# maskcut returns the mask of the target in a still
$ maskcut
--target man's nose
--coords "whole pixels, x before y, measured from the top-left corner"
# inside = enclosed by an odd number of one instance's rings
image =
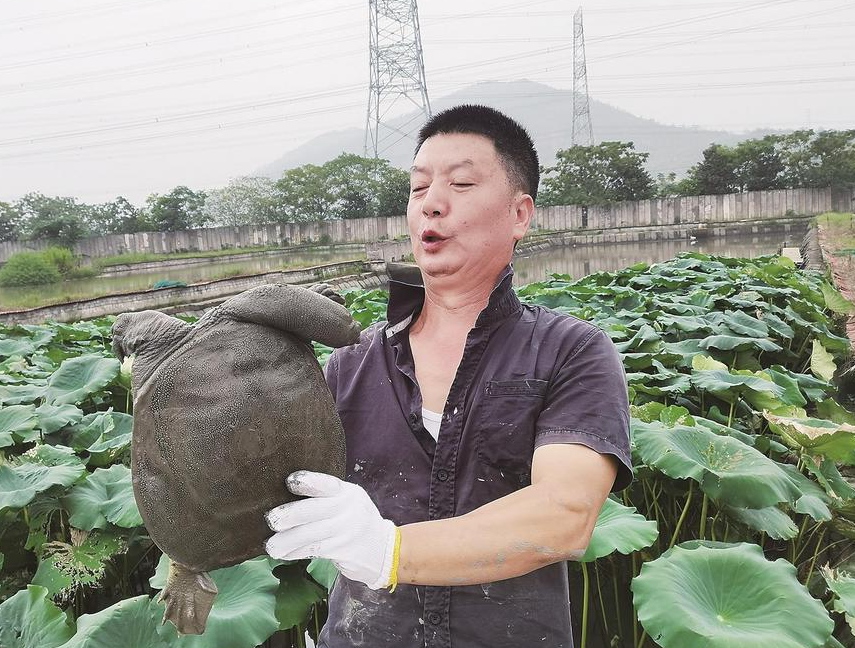
[[[446,215],[447,211],[447,199],[438,183],[432,183],[427,190],[422,203],[422,212],[425,217],[440,217]]]

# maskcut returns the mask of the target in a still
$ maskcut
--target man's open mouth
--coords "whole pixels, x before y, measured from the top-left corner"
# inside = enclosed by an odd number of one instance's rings
[[[446,239],[437,233],[429,230],[426,231],[421,234],[421,241],[429,243],[438,242]]]

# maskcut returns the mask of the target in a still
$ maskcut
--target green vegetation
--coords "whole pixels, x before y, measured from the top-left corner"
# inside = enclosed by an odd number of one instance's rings
[[[86,278],[98,274],[98,268],[79,266],[79,261],[69,249],[57,247],[51,247],[39,252],[22,252],[14,254],[0,269],[0,286],[15,286],[38,285],[56,283],[66,279]]]
[[[599,205],[614,202],[646,199],[654,196],[653,180],[643,166],[649,154],[635,151],[633,142],[604,142],[593,146],[573,146],[567,149],[557,151],[555,166],[542,168],[542,183],[537,202],[542,206],[580,204],[585,205]]]
[[[742,260],[687,253],[669,262],[595,274],[576,280],[560,275],[518,289],[520,298],[593,321],[611,336],[623,358],[629,385],[635,483],[604,505],[585,556],[570,566],[582,586],[583,598],[574,602],[584,646],[698,648],[851,646],[855,640],[846,622],[853,615],[855,492],[850,475],[855,462],[855,414],[847,408],[844,364],[851,362],[849,340],[839,335],[841,315],[853,309],[819,274],[797,271],[789,260],[776,257]],[[0,328],[0,521],[0,644],[21,647],[106,645],[113,633],[139,637],[142,645],[178,648],[192,638],[178,639],[171,626],[159,627],[163,608],[152,596],[163,584],[165,562],[144,531],[131,491],[129,464],[132,423],[129,366],[121,367],[109,351],[110,318],[72,324]],[[260,558],[212,574],[222,591],[209,619],[206,643],[251,648],[280,628],[295,647],[306,629],[315,636],[325,617],[325,592],[335,574],[327,563],[288,563]],[[363,327],[384,318],[387,295],[383,291],[346,291],[346,304]],[[316,344],[322,363],[330,350]],[[5,628],[18,628],[19,633],[8,640]]]
[[[284,247],[275,245],[244,248],[228,248],[204,252],[194,251],[162,254],[131,252],[123,254],[100,258],[96,260],[96,265],[101,268],[118,265],[130,265],[138,263],[143,263],[182,259],[203,258],[214,258],[239,254],[258,253],[272,251],[282,251]]]
[[[62,278],[58,269],[53,263],[42,254],[37,252],[21,252],[12,256],[0,270],[0,286],[12,286],[35,285],[59,282]]]
[[[390,165],[388,161],[362,157],[354,154],[343,153],[336,158],[320,166],[308,164],[286,171],[274,186],[276,195],[274,199],[279,216],[276,220],[299,222],[328,219],[351,219],[372,216],[391,216],[405,214],[409,195],[409,174]]]
[[[398,215],[405,214],[409,193],[409,174],[393,167],[386,161],[344,153],[320,166],[310,164],[288,170],[277,180],[258,177],[234,178],[227,186],[206,192],[179,185],[166,194],[150,194],[139,208],[121,196],[109,202],[94,205],[81,203],[74,197],[49,197],[34,191],[11,203],[0,202],[0,242],[19,240],[48,240],[68,249],[83,237],[107,234],[127,234],[147,231],[168,232],[224,225],[237,226],[279,222],[286,223]]]
[[[307,164],[285,171],[280,178],[244,177],[232,179],[227,186],[204,193],[181,185],[165,194],[151,194],[140,208],[122,197],[97,205],[82,204],[74,198],[30,193],[11,203],[0,202],[0,241],[45,239],[70,249],[82,236],[150,231],[173,231],[221,225],[239,226],[263,223],[316,221],[405,214],[409,193],[408,173],[385,161],[344,153],[320,165]],[[633,142],[605,142],[592,146],[573,146],[558,151],[553,165],[542,167],[542,186],[538,203],[543,206],[572,204],[593,205],[644,198],[729,193],[758,190],[809,187],[855,187],[855,130],[800,130],[745,140],[733,146],[712,143],[702,154],[702,159],[681,179],[675,173],[659,174],[655,181],[644,167],[649,154],[635,150]]]
[[[720,194],[747,191],[804,187],[855,186],[855,130],[837,131],[798,130],[784,135],[769,135],[759,139],[749,139],[732,146],[713,144],[703,152],[703,159],[688,171],[686,179],[667,188],[679,195]]]

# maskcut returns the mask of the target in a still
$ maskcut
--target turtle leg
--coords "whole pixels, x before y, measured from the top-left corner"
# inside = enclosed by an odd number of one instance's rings
[[[265,284],[246,291],[227,300],[219,306],[221,312],[236,320],[252,322],[287,332],[308,341],[316,341],[336,348],[353,344],[359,340],[360,326],[353,319],[347,309],[326,296],[322,287],[319,292],[301,287],[284,284]]]
[[[159,595],[158,600],[166,603],[163,624],[168,620],[174,624],[179,634],[204,634],[207,619],[218,591],[216,585],[207,573],[195,571],[170,559],[169,572],[166,585]]]

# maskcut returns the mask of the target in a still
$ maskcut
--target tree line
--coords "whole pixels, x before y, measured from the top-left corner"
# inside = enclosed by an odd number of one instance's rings
[[[409,174],[384,161],[345,153],[321,165],[308,164],[285,171],[278,180],[262,177],[236,177],[224,187],[206,192],[179,186],[165,194],[151,194],[140,208],[121,196],[110,202],[90,206],[69,197],[51,197],[33,192],[12,203],[0,202],[0,241],[23,239],[48,239],[68,248],[85,235],[150,231],[175,231],[211,226],[307,221],[399,215],[405,213],[409,192]],[[652,176],[645,168],[649,153],[635,150],[633,142],[606,141],[594,146],[573,146],[557,151],[554,165],[541,167],[541,188],[537,204],[544,206],[571,204],[595,205],[627,200],[802,187],[855,186],[855,130],[802,130],[745,140],[733,146],[713,144],[703,151],[701,160],[680,179],[673,173]]]
[[[144,231],[176,231],[213,226],[242,225],[277,222],[306,222],[324,219],[347,219],[374,216],[391,216],[405,213],[409,194],[409,174],[386,161],[344,153],[322,165],[307,164],[284,172],[278,180],[262,177],[242,177],[233,179],[224,187],[206,192],[179,185],[166,194],[151,194],[139,208],[122,196],[102,204],[86,204],[72,197],[48,196],[34,191],[11,203],[0,201],[0,241],[46,239],[68,248],[81,238],[90,235],[133,233]]]
[[[606,142],[593,146],[574,146],[557,152],[554,166],[542,168],[542,187],[538,200],[539,205],[586,204],[590,205],[664,197],[721,194],[774,189],[855,186],[855,130],[800,130],[785,134],[772,134],[761,138],[747,139],[733,146],[712,144],[703,151],[701,160],[689,169],[684,178],[677,178],[676,173],[658,174],[655,180],[645,168],[648,153],[636,151],[632,142]]]

